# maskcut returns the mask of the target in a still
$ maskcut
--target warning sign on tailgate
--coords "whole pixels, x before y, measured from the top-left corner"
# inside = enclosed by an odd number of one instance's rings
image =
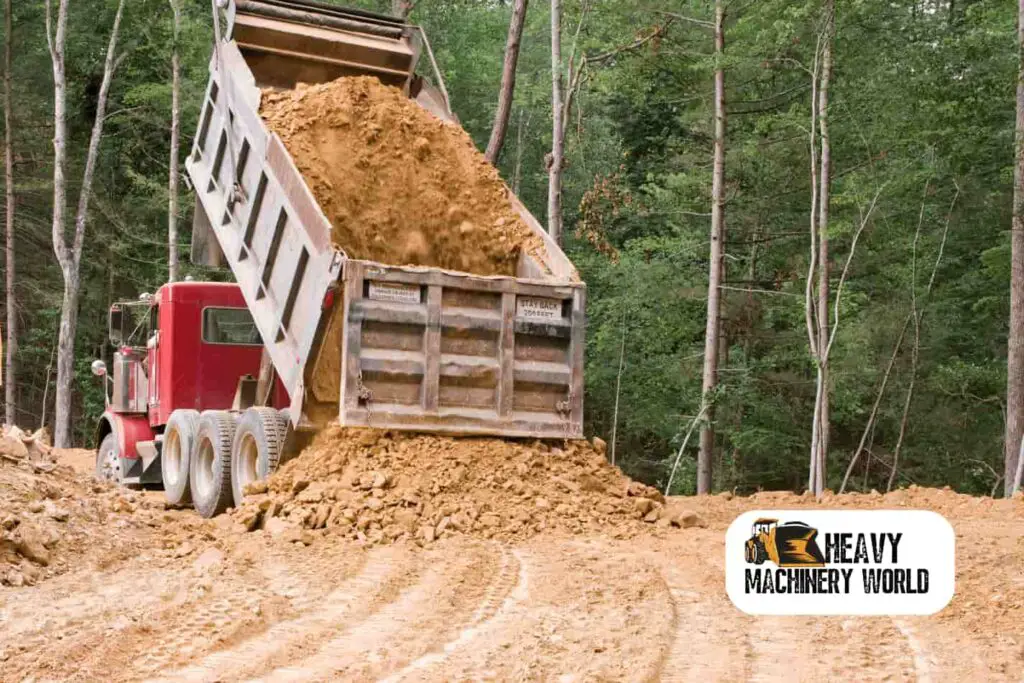
[[[368,298],[372,300],[391,302],[417,304],[421,303],[421,290],[420,286],[407,284],[388,282],[374,281],[370,281],[368,285]]]
[[[533,320],[544,321],[560,320],[562,317],[562,301],[558,299],[553,299],[521,296],[517,298],[517,317]]]

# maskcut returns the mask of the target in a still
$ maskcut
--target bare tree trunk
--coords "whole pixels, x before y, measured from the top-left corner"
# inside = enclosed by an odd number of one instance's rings
[[[518,195],[520,191],[522,171],[522,163],[523,155],[524,137],[529,126],[530,121],[529,117],[525,116],[525,109],[519,109],[517,125],[515,163],[514,164],[512,186],[513,192]]]
[[[1024,456],[1019,453],[1016,472],[1010,494],[1011,496],[1021,491],[1022,481],[1024,481]]]
[[[818,188],[817,122],[818,114],[818,103],[817,90],[819,82],[820,35],[819,43],[816,47],[814,66],[811,72],[811,120],[809,142],[811,197],[810,216],[810,256],[805,285],[805,321],[808,338],[808,348],[817,368],[820,359],[818,337],[818,329],[815,321],[817,312],[813,295],[814,281],[819,253],[817,244],[818,232],[817,216]],[[812,422],[812,429],[809,462],[808,489],[816,494],[818,453],[821,376],[819,371],[817,375],[816,390]]]
[[[172,79],[172,101],[168,189],[169,193],[168,214],[168,280],[173,283],[179,279],[178,227],[178,200],[180,129],[180,58],[179,49],[180,27],[180,0],[170,0],[173,16]]]
[[[826,0],[824,6],[826,35],[822,48],[821,84],[818,92],[819,100],[818,111],[821,146],[818,212],[818,309],[818,321],[819,350],[827,350],[829,334],[829,247],[828,230],[830,195],[831,150],[828,125],[829,93],[832,70],[832,45],[834,38],[834,0]],[[828,354],[824,352],[818,365],[821,387],[820,395],[819,424],[816,476],[816,493],[820,494],[824,490],[830,431],[830,394]]]
[[[15,274],[16,270],[14,236],[15,195],[14,188],[12,127],[13,123],[12,104],[12,0],[5,0],[5,22],[4,27],[5,43],[4,66],[5,172],[6,234],[6,352],[4,378],[5,382],[5,423],[13,426],[16,421],[16,398],[17,390],[16,367],[17,335],[17,311],[15,291]]]
[[[621,379],[623,371],[625,354],[626,330],[626,313],[624,310],[622,316],[621,330],[620,351],[616,381],[615,397],[613,417],[613,424],[611,438],[610,460],[613,467],[616,463],[617,430],[619,411],[621,387]]]
[[[61,448],[71,447],[71,418],[74,369],[74,347],[80,289],[80,264],[94,173],[105,121],[107,100],[112,79],[120,61],[115,55],[125,0],[120,0],[115,16],[106,54],[103,77],[97,99],[97,109],[89,143],[75,220],[73,242],[69,249],[66,241],[64,216],[66,197],[65,169],[67,160],[66,141],[66,86],[64,45],[67,21],[68,0],[60,0],[56,35],[50,36],[50,0],[46,0],[47,32],[53,65],[55,90],[55,162],[53,231],[54,249],[62,270],[64,286],[57,354],[56,405],[54,445]]]
[[[414,0],[392,0],[391,7],[391,12],[393,16],[400,18],[404,20],[408,18],[415,5]]]
[[[712,487],[712,469],[714,446],[714,393],[717,387],[719,346],[721,286],[724,276],[723,244],[724,238],[724,189],[726,121],[724,71],[722,62],[724,50],[724,11],[723,0],[716,0],[715,7],[714,42],[717,61],[714,79],[714,112],[715,120],[709,270],[705,341],[702,387],[702,408],[706,418],[701,427],[697,471],[697,494],[709,494]]]
[[[1010,318],[1009,323],[1007,373],[1007,413],[1004,449],[1004,494],[1010,495],[1017,468],[1017,463],[1024,427],[1024,0],[1018,0],[1018,48],[1019,66],[1016,96],[1016,139],[1011,254]]]
[[[40,411],[40,420],[39,429],[46,427],[46,418],[47,412],[49,391],[57,347],[55,343],[52,348],[44,379],[44,389]]]
[[[505,51],[501,84],[495,118],[489,141],[484,155],[492,165],[497,165],[506,135],[513,100],[516,78],[516,70],[528,0],[515,0]]]
[[[548,159],[549,186],[548,197],[548,233],[557,244],[561,242],[562,223],[561,208],[562,173],[564,150],[563,81],[561,51],[561,0],[551,0],[551,49],[552,71],[552,115],[553,127],[552,150]]]
[[[58,348],[66,335],[64,330],[66,323],[64,310],[68,308],[68,281],[70,273],[71,256],[65,243],[66,177],[67,155],[66,91],[65,58],[64,51],[69,0],[60,0],[57,12],[56,31],[51,36],[51,0],[46,0],[46,29],[54,76],[54,162],[52,235],[55,254],[60,265],[65,282],[65,297],[58,337]],[[63,378],[68,386],[63,393],[58,389],[57,412],[58,418],[55,425],[54,446],[67,447],[70,441],[70,396],[72,375],[69,371]],[[69,368],[73,358],[68,358]]]

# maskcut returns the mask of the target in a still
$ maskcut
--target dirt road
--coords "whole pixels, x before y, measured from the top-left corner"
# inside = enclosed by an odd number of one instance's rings
[[[651,534],[618,541],[593,534],[545,534],[519,542],[502,542],[459,535],[445,537],[422,548],[410,542],[374,547],[322,530],[311,533],[311,543],[287,542],[264,531],[237,534],[222,525],[197,525],[191,536],[173,533],[191,513],[155,514],[149,524],[109,532],[129,536],[136,553],[112,559],[85,549],[68,571],[30,586],[0,588],[0,680],[318,681],[577,680],[753,681],[894,680],[941,681],[1024,680],[1024,502],[968,498],[943,491],[923,490],[880,496],[827,498],[826,506],[929,507],[947,515],[958,534],[957,596],[945,611],[933,618],[751,618],[732,608],[723,588],[723,535],[728,522],[744,509],[809,503],[791,494],[765,494],[752,498],[694,498],[681,501],[707,522],[707,528],[651,528]]]

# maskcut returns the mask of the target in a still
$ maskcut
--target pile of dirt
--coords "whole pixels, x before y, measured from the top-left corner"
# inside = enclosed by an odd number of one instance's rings
[[[261,528],[292,541],[312,542],[312,531],[324,529],[370,543],[387,543],[405,539],[422,545],[458,533],[503,540],[526,538],[542,532],[597,533],[624,539],[653,526],[694,526],[704,523],[694,514],[666,509],[664,497],[655,489],[631,480],[606,462],[602,442],[567,441],[560,447],[541,442],[526,443],[483,438],[454,438],[332,426],[323,431],[310,447],[267,480],[251,485],[245,503],[231,515],[250,532]]]
[[[163,504],[159,498],[96,481],[90,471],[81,471],[82,456],[94,459],[94,452],[57,450],[50,447],[48,437],[41,431],[30,436],[15,427],[5,429],[0,439],[0,586],[33,585],[42,580],[88,564],[107,565],[156,545],[150,537],[156,527],[165,523]],[[178,538],[168,538],[170,552],[181,544]]]
[[[498,173],[477,150],[467,133],[456,125],[441,121],[402,93],[372,77],[346,77],[325,84],[301,85],[290,91],[264,91],[260,112],[270,129],[281,138],[333,228],[333,241],[353,258],[371,260],[393,265],[420,265],[487,275],[514,275],[521,250],[539,254],[544,246],[513,209]]]

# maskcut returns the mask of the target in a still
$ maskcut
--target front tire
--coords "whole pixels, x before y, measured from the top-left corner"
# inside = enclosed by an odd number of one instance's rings
[[[232,447],[232,489],[234,505],[238,508],[242,503],[246,487],[253,482],[266,478],[277,469],[283,452],[287,433],[288,421],[280,412],[272,408],[260,407],[247,409],[242,415],[238,423]]]
[[[115,432],[111,432],[104,437],[97,451],[95,466],[95,477],[102,481],[107,481],[118,484],[122,484],[123,473],[118,442]]]
[[[203,518],[211,518],[225,511],[232,504],[231,465],[231,451],[236,429],[235,415],[227,411],[210,411],[202,413],[198,425],[196,447],[190,462],[189,475],[189,484],[194,507]]]

